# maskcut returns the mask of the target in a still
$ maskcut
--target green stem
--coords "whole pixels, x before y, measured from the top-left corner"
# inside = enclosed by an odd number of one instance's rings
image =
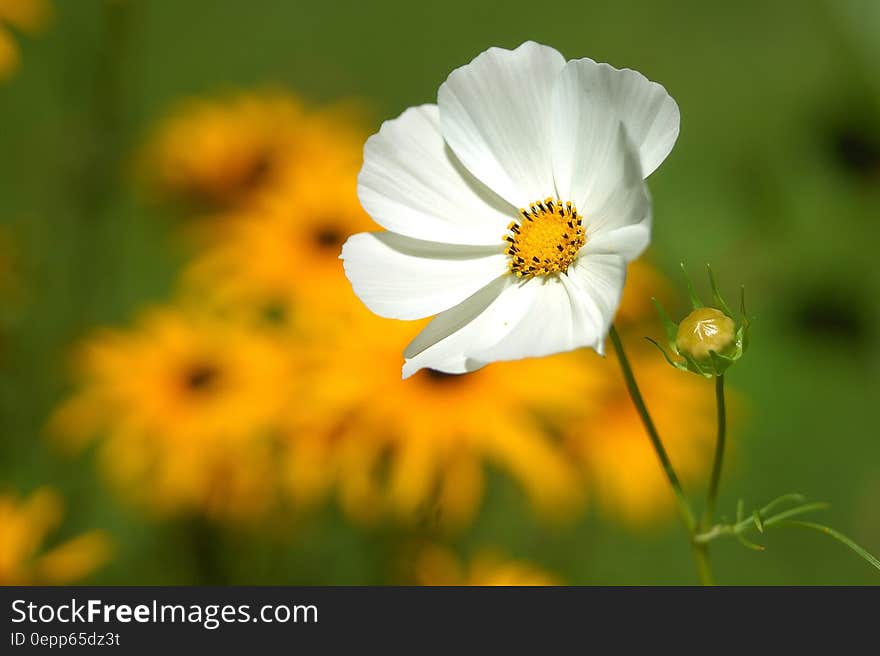
[[[697,534],[693,538],[693,542],[698,545],[706,544],[719,537],[726,535],[738,535],[757,527],[752,516],[733,524],[719,524],[714,526],[706,532]],[[796,516],[828,508],[829,504],[822,502],[814,502],[795,507],[762,520],[762,528],[767,528]]]
[[[110,231],[120,218],[112,209],[113,202],[117,200],[123,159],[125,155],[124,132],[126,118],[125,83],[131,78],[128,66],[133,10],[132,2],[116,0],[103,0],[99,37],[100,47],[95,65],[91,101],[86,109],[89,120],[83,123],[84,135],[90,148],[85,149],[76,171],[75,187],[79,196],[75,209],[77,223],[74,235],[78,259],[72,281],[78,287],[73,291],[77,299],[74,331],[79,332],[83,327],[93,323],[98,315],[97,304],[118,289],[103,272],[121,268],[119,250],[108,245],[113,236]],[[94,293],[99,286],[104,294]]]
[[[715,584],[713,575],[711,569],[708,554],[708,546],[704,544],[698,544],[694,543],[692,546],[693,555],[701,585],[706,586],[714,586]]]
[[[715,389],[717,412],[717,435],[713,466],[707,494],[706,504],[701,523],[701,528],[708,528],[712,523],[716,505],[722,470],[726,437],[726,412],[724,388],[724,376],[720,375],[715,377]]]
[[[630,397],[640,417],[672,489],[682,518],[691,541],[697,530],[697,523],[677,476],[652,419],[645,404],[616,328],[611,326],[609,333],[613,345],[616,352]],[[713,580],[709,567],[708,556],[705,546],[692,543],[694,558],[702,585],[713,585]]]
[[[663,469],[675,495],[682,518],[689,532],[693,533],[696,526],[695,518],[685,496],[681,485],[655,426],[646,406],[636,381],[616,328],[612,326],[609,333],[619,361],[629,394],[646,430]]]

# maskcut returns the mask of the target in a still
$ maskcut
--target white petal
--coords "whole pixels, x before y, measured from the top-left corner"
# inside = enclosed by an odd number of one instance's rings
[[[437,105],[425,105],[408,109],[397,118],[384,122],[378,133],[368,139],[364,148],[364,163],[358,178],[358,196],[367,213],[380,225],[389,230],[418,239],[448,243],[486,245],[500,243],[517,208],[510,206],[467,172],[445,143],[440,131]]]
[[[568,62],[560,78],[563,95],[565,103],[572,103],[571,107],[587,114],[587,120],[601,108],[610,108],[625,126],[630,139],[637,150],[643,175],[647,177],[661,164],[671,151],[679,134],[680,114],[678,106],[662,85],[649,80],[636,71],[625,69],[619,70],[609,65],[586,58]],[[561,104],[558,109],[565,110]]]
[[[406,361],[403,367],[403,378],[408,377],[425,367],[449,373],[464,373],[478,369],[488,363],[471,360],[470,355],[474,350],[487,348],[504,338],[518,322],[531,305],[530,289],[525,294],[514,276],[507,275],[498,279],[458,305],[435,317],[416,337],[404,351]]]
[[[528,309],[509,333],[489,348],[477,350],[471,355],[472,359],[483,362],[519,359],[525,357],[538,357],[596,344],[600,325],[593,318],[573,306],[573,302],[560,275],[532,278],[522,285],[521,294],[528,293],[531,301]]]
[[[405,351],[404,378],[425,367],[451,373],[462,373],[476,370],[490,362],[542,356],[587,346],[600,350],[620,300],[625,274],[626,262],[617,255],[598,254],[581,257],[566,275],[532,278],[524,283],[511,276],[505,276],[461,304],[439,315],[414,340]]]
[[[515,206],[520,207],[554,194],[550,143],[552,112],[552,93],[557,78],[566,63],[561,54],[552,48],[528,41],[513,51],[493,47],[478,56],[472,62],[453,71],[437,93],[443,136],[462,163],[480,180]]]
[[[568,273],[559,277],[565,289],[572,309],[573,321],[578,327],[578,336],[584,346],[590,346],[604,356],[604,337],[608,328],[603,315],[594,301],[593,302],[581,276],[571,267]]]
[[[631,261],[639,257],[650,243],[651,231],[651,218],[649,206],[647,216],[641,222],[612,229],[600,231],[592,235],[581,250],[582,255],[596,253],[621,255],[626,261]]]
[[[580,310],[596,322],[595,345],[596,350],[602,353],[605,338],[618,308],[626,278],[626,261],[623,257],[613,254],[592,253],[581,255],[569,269],[566,284],[573,301],[578,298]]]
[[[561,74],[554,89],[553,98],[552,145],[554,181],[560,200],[573,201],[582,214],[587,211],[586,202],[587,198],[609,194],[618,184],[622,174],[621,159],[617,144],[621,121],[615,107],[604,97],[597,97],[588,86],[591,81],[582,79],[588,71],[582,68],[566,65]],[[641,174],[638,156],[633,155],[639,174]]]
[[[626,245],[628,250],[619,253],[631,260],[641,254],[649,240],[652,217],[651,201],[625,130],[622,124],[617,132],[617,145],[610,152],[605,164],[605,180],[607,187],[594,186],[584,200],[584,216],[587,245],[592,240],[598,244],[604,233],[615,232],[622,236],[618,231],[629,227],[629,239],[620,239],[620,246]],[[643,237],[633,240],[634,235]]]
[[[628,260],[637,258],[650,242],[651,212],[651,200],[642,177],[638,159],[622,123],[618,123],[612,128],[608,128],[610,136],[605,138],[601,150],[582,154],[572,168],[573,174],[569,179],[568,196],[575,203],[583,217],[587,241],[584,252],[607,252],[620,254]],[[580,143],[580,137],[575,137],[568,143]],[[578,154],[579,147],[569,147]],[[597,136],[591,143],[601,141]]]
[[[417,240],[390,232],[358,233],[348,239],[342,250],[345,271],[356,294],[371,311],[383,317],[399,319],[417,319],[436,314],[456,305],[507,272],[507,256],[500,251],[501,246],[485,247],[442,244]]]

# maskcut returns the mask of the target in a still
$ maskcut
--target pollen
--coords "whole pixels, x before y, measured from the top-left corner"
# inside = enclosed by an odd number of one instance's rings
[[[528,209],[521,209],[516,220],[509,225],[505,240],[508,244],[506,252],[509,257],[509,270],[518,277],[530,278],[536,276],[566,271],[586,242],[586,236],[581,217],[573,204],[548,197],[544,200],[533,203]]]

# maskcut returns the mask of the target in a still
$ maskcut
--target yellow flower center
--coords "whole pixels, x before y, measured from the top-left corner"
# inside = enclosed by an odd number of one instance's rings
[[[563,203],[557,199],[547,198],[530,205],[530,209],[521,209],[518,218],[508,226],[508,233],[504,238],[509,244],[506,252],[510,257],[508,269],[517,276],[529,278],[534,276],[566,271],[586,242],[586,237],[581,217],[571,202]]]

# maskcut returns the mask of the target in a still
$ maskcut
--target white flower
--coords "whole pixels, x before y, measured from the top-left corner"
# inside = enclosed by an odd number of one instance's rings
[[[557,50],[529,41],[512,51],[493,47],[451,74],[438,91],[438,104],[409,108],[367,141],[357,190],[363,207],[386,231],[353,235],[344,245],[341,257],[356,295],[376,314],[395,319],[414,319],[437,315],[405,350],[404,378],[425,367],[449,373],[469,372],[493,361],[545,355],[586,346],[601,351],[622,292],[627,262],[639,256],[650,241],[651,203],[644,181],[670,153],[679,132],[679,108],[663,87],[632,70],[621,70],[586,59],[566,61]]]

